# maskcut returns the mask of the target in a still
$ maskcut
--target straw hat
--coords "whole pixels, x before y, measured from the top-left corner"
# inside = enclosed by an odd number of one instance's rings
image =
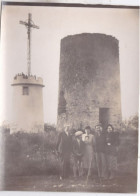
[[[77,131],[75,134],[76,138],[78,136],[80,136],[84,133],[81,131]]]
[[[64,127],[70,127],[70,125],[69,124],[65,124]]]

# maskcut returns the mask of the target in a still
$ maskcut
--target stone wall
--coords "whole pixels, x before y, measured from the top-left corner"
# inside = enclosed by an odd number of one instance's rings
[[[111,123],[115,126],[119,125],[121,121],[121,106],[120,83],[119,53],[118,40],[112,36],[101,34],[93,34],[86,33],[82,34],[65,37],[61,41],[60,68],[59,81],[59,99],[58,110],[59,110],[58,117],[58,130],[62,130],[65,123],[69,123],[71,126],[71,128],[75,128],[84,127],[88,125],[93,127],[100,122],[99,116],[100,108],[108,108],[109,110],[108,118],[107,123]],[[63,94],[63,99],[65,99],[65,107],[62,101],[61,91]],[[62,105],[66,109],[61,112]]]

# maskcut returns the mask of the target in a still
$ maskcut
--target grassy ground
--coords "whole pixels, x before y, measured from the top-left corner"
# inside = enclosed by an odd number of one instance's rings
[[[59,180],[58,176],[52,175],[54,176],[22,176],[10,177],[6,177],[5,181],[6,181],[5,185],[3,188],[4,190],[13,191],[51,191],[56,192],[54,191],[67,192],[100,192],[129,193],[135,193],[136,191],[136,178],[131,176],[125,176],[119,177],[114,180],[103,181],[101,182],[97,179],[89,179],[87,183],[86,178],[74,179],[76,178],[71,177],[68,179],[63,180]]]

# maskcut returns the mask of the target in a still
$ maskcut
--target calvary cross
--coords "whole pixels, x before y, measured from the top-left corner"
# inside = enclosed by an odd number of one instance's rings
[[[27,29],[28,38],[27,39],[28,43],[27,50],[27,71],[28,77],[31,73],[31,28],[34,28],[39,29],[39,27],[34,24],[32,20],[32,16],[29,12],[28,17],[28,22],[20,21],[20,24],[26,25],[25,26]]]

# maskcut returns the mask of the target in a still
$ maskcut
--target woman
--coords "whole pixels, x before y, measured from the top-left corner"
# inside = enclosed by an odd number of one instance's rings
[[[108,178],[111,179],[115,177],[117,169],[117,148],[119,144],[119,133],[114,131],[114,129],[112,125],[110,123],[107,127],[106,142],[106,148],[107,164],[107,168]]]
[[[85,144],[85,149],[83,159],[83,167],[85,171],[86,175],[87,173],[89,177],[91,174],[91,169],[93,168],[94,158],[94,153],[95,139],[93,135],[91,133],[91,129],[88,125],[86,128],[85,126],[85,134],[82,135],[82,139]]]

